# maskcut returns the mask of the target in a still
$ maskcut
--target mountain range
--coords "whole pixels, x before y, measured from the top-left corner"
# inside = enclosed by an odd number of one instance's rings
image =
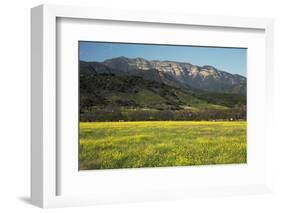
[[[217,69],[211,66],[198,66],[187,63],[167,61],[146,60],[142,58],[136,58],[132,59],[124,57],[120,57],[98,62],[90,62],[80,61],[79,65],[80,117],[80,121],[117,121],[124,120],[128,121],[151,120],[183,120],[246,119],[246,78],[239,75],[234,75]]]
[[[182,88],[190,88],[210,92],[226,93],[235,94],[246,95],[246,89],[247,81],[246,77],[237,74],[233,74],[217,69],[214,67],[209,65],[201,66],[194,65],[190,63],[179,62],[171,61],[147,60],[143,58],[137,58],[118,57],[110,59],[101,62],[90,62],[80,61],[80,71],[99,74],[103,73],[112,74],[119,76],[136,76],[141,77],[145,80],[148,80],[166,84],[173,87]]]

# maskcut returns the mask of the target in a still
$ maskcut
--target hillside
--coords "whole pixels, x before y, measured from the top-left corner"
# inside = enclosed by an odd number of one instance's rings
[[[156,81],[146,80],[141,77],[137,76],[116,75],[111,73],[106,73],[106,69],[103,73],[99,73],[94,69],[91,71],[82,69],[80,72],[80,112],[84,120],[136,120],[145,120],[149,119],[156,120],[166,120],[175,119],[179,120],[184,119],[192,119],[221,118],[225,119],[228,115],[234,117],[233,112],[238,119],[245,117],[245,112],[241,110],[245,103],[245,97],[238,95],[208,93],[194,90],[190,88],[183,88],[173,87]]]

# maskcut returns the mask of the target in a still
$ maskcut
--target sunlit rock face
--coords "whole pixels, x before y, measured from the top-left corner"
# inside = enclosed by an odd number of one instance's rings
[[[96,72],[101,73],[106,71],[117,75],[131,75],[143,77],[145,79],[160,82],[177,87],[191,87],[196,89],[214,92],[246,94],[246,78],[239,75],[234,75],[227,72],[219,70],[214,67],[209,65],[199,66],[187,63],[171,61],[147,60],[143,58],[135,58],[117,57],[99,63],[97,62],[83,62],[85,66],[90,66]]]

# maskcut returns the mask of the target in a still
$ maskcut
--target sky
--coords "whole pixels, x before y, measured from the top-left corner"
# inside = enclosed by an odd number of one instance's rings
[[[80,60],[102,62],[104,60],[122,56],[130,58],[135,58],[140,57],[149,60],[167,60],[181,62],[185,62],[200,66],[209,65],[213,66],[218,69],[234,74],[238,74],[246,77],[247,63],[247,48],[234,48],[208,47],[173,45],[140,44],[119,43],[103,42],[93,42],[79,41]]]

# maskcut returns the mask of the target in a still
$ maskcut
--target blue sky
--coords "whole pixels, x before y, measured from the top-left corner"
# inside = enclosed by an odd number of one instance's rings
[[[112,58],[122,56],[132,58],[141,57],[150,60],[168,60],[182,62],[187,62],[192,64],[201,66],[206,65],[210,65],[215,67],[218,69],[234,74],[239,74],[246,77],[247,61],[247,49],[243,48],[224,48],[208,47],[161,45],[136,44],[118,43],[94,42],[88,42],[80,41],[80,60],[89,61],[96,61],[100,62]]]

